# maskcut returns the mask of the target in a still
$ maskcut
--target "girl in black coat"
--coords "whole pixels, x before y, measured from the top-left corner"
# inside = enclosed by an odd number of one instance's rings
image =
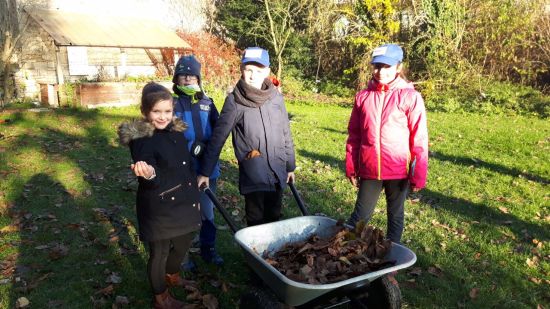
[[[171,297],[166,286],[183,285],[184,281],[179,274],[179,266],[190,246],[193,232],[199,230],[201,222],[198,188],[190,154],[186,146],[187,141],[182,133],[186,128],[186,124],[173,116],[172,94],[164,87],[155,83],[148,83],[142,90],[141,109],[144,119],[121,125],[118,131],[121,143],[129,146],[134,163],[131,167],[139,182],[136,205],[140,239],[149,245],[148,275],[154,294],[154,308],[182,308],[183,303]]]

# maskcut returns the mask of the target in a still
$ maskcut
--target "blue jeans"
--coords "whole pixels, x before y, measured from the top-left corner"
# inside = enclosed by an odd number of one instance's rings
[[[409,183],[407,179],[387,180],[381,180],[361,179],[360,185],[354,210],[347,222],[349,225],[354,226],[360,220],[364,220],[367,224],[371,218],[383,187],[386,197],[387,207],[387,229],[386,238],[396,243],[400,243],[404,227],[404,205],[408,192]]]
[[[216,228],[214,222],[214,204],[206,194],[201,190],[200,195],[201,214],[202,224],[199,236],[199,239],[201,247],[214,247],[215,243],[216,233]],[[209,179],[209,187],[212,192],[216,194],[216,185],[217,179]]]

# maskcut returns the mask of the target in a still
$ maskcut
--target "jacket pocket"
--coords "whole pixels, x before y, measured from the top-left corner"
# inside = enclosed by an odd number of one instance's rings
[[[262,155],[254,158],[246,159],[240,162],[240,166],[242,169],[242,173],[245,178],[245,184],[269,184],[269,179],[268,175],[271,171],[267,165],[265,161],[265,157]]]
[[[170,202],[178,200],[182,198],[182,184],[179,184],[175,186],[162,192],[158,195],[161,201],[166,202]]]

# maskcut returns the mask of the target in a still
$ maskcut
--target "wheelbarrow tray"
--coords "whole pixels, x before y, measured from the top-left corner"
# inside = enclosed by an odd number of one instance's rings
[[[332,237],[338,228],[334,219],[320,216],[303,216],[260,225],[243,228],[235,233],[234,238],[244,251],[244,255],[247,263],[255,272],[272,290],[281,301],[290,306],[298,306],[306,303],[334,290],[357,289],[366,286],[371,282],[388,273],[408,267],[416,262],[416,255],[409,249],[393,242],[389,252],[384,260],[395,260],[396,264],[390,267],[371,272],[345,280],[328,284],[310,284],[294,281],[286,277],[275,268],[266,262],[262,257],[264,251],[272,253],[280,248],[286,243],[303,241],[315,233],[322,238]]]

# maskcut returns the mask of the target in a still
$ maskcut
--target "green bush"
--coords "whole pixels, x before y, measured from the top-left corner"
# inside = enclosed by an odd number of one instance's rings
[[[326,81],[321,81],[319,85],[319,89],[321,93],[331,96],[346,97],[354,97],[355,90],[349,87],[350,83],[346,83],[346,81],[342,80],[333,81],[330,80]]]
[[[435,88],[426,83],[427,85],[422,87],[418,87],[426,101],[426,105],[429,110],[449,112],[459,111],[478,112],[486,114],[511,114],[534,115],[542,118],[546,118],[550,116],[550,97],[531,87],[505,82],[485,80],[482,84],[472,81],[458,85],[450,85],[442,89]]]

